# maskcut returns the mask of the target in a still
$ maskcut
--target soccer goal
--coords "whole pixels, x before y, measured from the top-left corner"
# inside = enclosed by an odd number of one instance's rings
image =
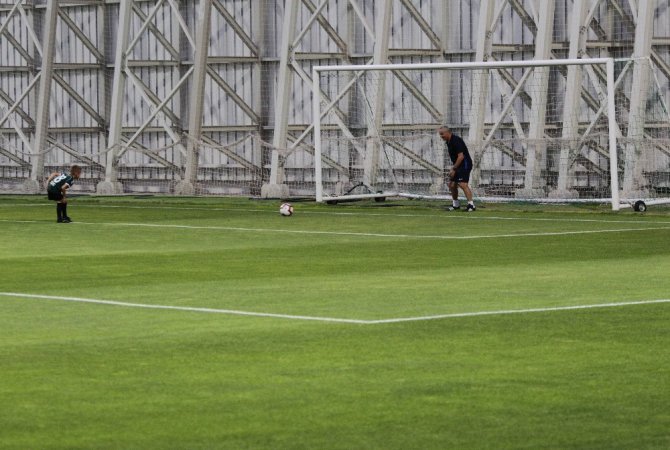
[[[587,59],[413,64],[317,66],[313,68],[313,97],[316,200],[322,202],[334,202],[347,199],[396,197],[449,199],[445,178],[451,164],[443,142],[435,130],[443,124],[465,140],[474,161],[470,182],[478,199],[486,201],[596,202],[611,203],[612,208],[667,202],[670,191],[670,117],[665,96],[648,60],[617,60],[610,58]]]

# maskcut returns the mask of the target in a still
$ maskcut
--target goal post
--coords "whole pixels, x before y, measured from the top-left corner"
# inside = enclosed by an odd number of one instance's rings
[[[626,109],[636,84],[632,67],[639,61],[608,58],[369,65],[314,66],[313,87],[315,194],[318,202],[371,197],[393,197],[450,199],[445,183],[445,173],[451,164],[436,130],[441,126],[447,126],[464,139],[475,162],[470,184],[480,200],[524,200],[554,202],[589,202],[610,203],[613,210],[632,204],[646,194],[650,201],[670,190],[669,169],[670,141],[667,134],[660,133],[652,146],[647,131],[640,136],[625,136],[630,122],[650,120]],[[636,167],[642,189],[620,193],[620,183],[628,164]],[[630,162],[631,151],[639,161]]]
[[[614,72],[614,62],[612,58],[607,58],[606,63],[607,97],[608,121],[608,133],[609,155],[610,181],[611,203],[613,212],[619,210],[620,202],[619,194],[617,144],[616,125],[616,108],[614,90],[615,81]]]

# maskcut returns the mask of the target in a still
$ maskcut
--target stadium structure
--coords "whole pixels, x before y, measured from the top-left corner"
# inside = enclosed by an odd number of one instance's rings
[[[464,137],[477,159],[473,183],[481,197],[564,199],[651,198],[669,197],[670,186],[670,6],[663,0],[197,0],[47,0],[17,1],[0,4],[0,191],[41,193],[46,175],[75,163],[85,167],[77,191],[103,194],[154,193],[183,195],[322,196],[383,192],[437,197],[444,194],[445,156],[434,129],[445,124]],[[326,66],[375,66],[394,64],[382,71],[328,70]],[[574,60],[590,60],[594,63],[577,65]]]

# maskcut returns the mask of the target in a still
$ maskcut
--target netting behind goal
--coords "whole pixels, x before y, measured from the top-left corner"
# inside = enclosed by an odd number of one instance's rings
[[[595,60],[403,65],[364,67],[319,67],[314,70],[320,88],[315,90],[315,114],[320,117],[315,143],[318,156],[317,199],[325,200],[354,195],[396,195],[412,197],[447,197],[445,176],[452,164],[436,131],[439,126],[446,125],[465,140],[474,161],[470,183],[479,198],[590,201],[609,201],[619,195],[617,185],[623,188],[622,198],[651,198],[668,195],[670,184],[668,113],[663,92],[654,84],[650,67],[642,84],[638,66],[646,61],[612,61],[612,78],[608,81],[606,59]],[[635,92],[642,85],[645,92]]]

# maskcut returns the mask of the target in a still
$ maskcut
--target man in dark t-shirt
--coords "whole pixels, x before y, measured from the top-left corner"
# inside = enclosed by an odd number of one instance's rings
[[[458,199],[458,188],[460,187],[463,191],[467,199],[468,203],[466,211],[471,212],[476,210],[473,200],[473,195],[468,183],[471,171],[473,167],[473,163],[467,147],[465,143],[461,137],[456,135],[446,126],[442,126],[437,130],[439,135],[445,142],[452,165],[448,175],[448,186],[452,196],[452,206],[447,209],[451,211],[460,209],[460,202]]]
[[[81,175],[81,167],[77,165],[73,165],[70,170],[70,173],[60,172],[55,172],[50,175],[46,182],[47,188],[48,199],[57,202],[57,223],[70,223],[71,221],[67,214],[67,191]]]

